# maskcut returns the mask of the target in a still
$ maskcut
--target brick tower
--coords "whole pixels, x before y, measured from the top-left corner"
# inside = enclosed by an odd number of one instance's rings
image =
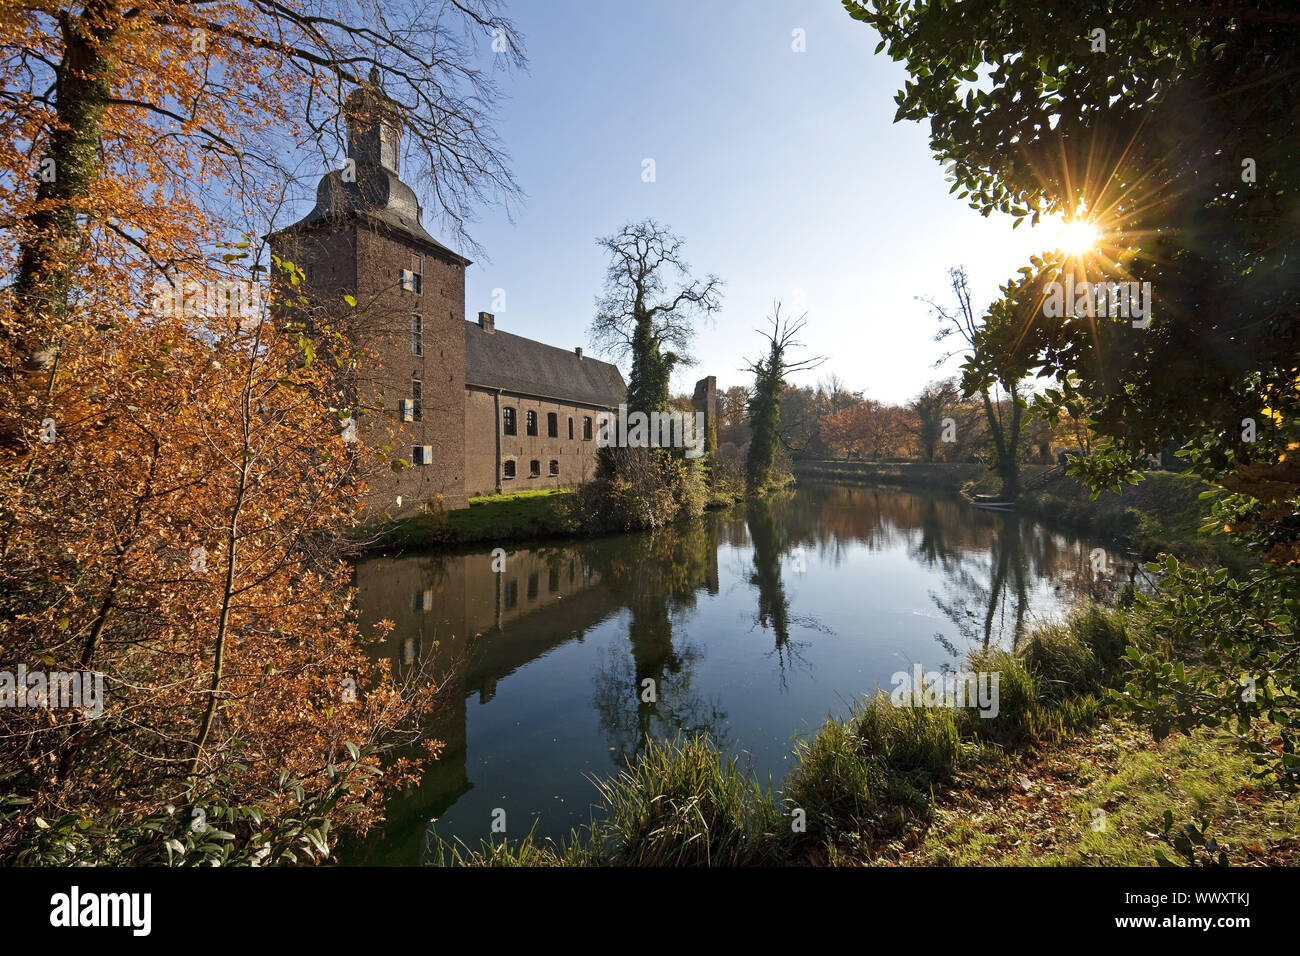
[[[437,242],[422,226],[422,209],[413,190],[399,178],[401,126],[374,70],[368,83],[349,94],[344,105],[348,136],[346,165],[321,177],[315,206],[305,218],[270,237],[273,252],[305,269],[305,290],[312,308],[344,324],[357,344],[376,356],[360,370],[355,384],[357,436],[371,447],[390,446],[392,458],[408,462],[399,472],[383,465],[367,476],[367,512],[373,517],[408,514],[440,496],[447,507],[458,507],[465,500],[465,270],[470,261]],[[356,307],[347,307],[344,295],[355,297]]]

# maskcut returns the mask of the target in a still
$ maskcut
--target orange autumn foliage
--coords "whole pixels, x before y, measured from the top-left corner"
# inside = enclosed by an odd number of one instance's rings
[[[233,244],[233,236],[267,232],[294,177],[286,155],[309,143],[324,149],[361,64],[383,67],[421,105],[408,121],[411,147],[423,153],[445,211],[459,223],[480,194],[513,189],[478,108],[490,92],[446,24],[416,20],[377,43],[373,24],[297,0],[269,9],[249,2],[114,4],[96,0],[82,5],[0,1],[0,126],[0,257],[15,280],[0,293],[0,667],[104,674],[103,714],[91,717],[74,708],[0,708],[0,768],[42,814],[119,808],[135,814],[215,787],[231,803],[260,801],[284,770],[310,788],[326,786],[326,764],[340,759],[344,744],[391,743],[413,738],[434,690],[424,681],[398,686],[358,630],[347,564],[334,536],[356,519],[362,461],[378,451],[340,437],[347,398],[340,377],[356,359],[348,343],[290,324],[282,305],[331,309],[338,303],[272,302],[259,242]],[[256,282],[267,309],[234,316],[217,307],[159,308],[158,283]],[[475,36],[507,26],[488,0],[471,0],[451,10]],[[362,830],[378,818],[382,791],[355,794],[361,810],[347,820]],[[413,764],[392,761],[385,784],[411,778]],[[463,162],[438,171],[431,160],[450,150]]]

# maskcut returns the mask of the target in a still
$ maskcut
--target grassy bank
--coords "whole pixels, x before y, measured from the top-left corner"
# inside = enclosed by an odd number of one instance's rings
[[[381,525],[355,529],[350,537],[377,551],[432,548],[479,542],[520,540],[576,535],[578,530],[572,516],[573,490],[535,490],[469,498],[468,507],[448,511],[430,510]]]
[[[1069,476],[1020,495],[1018,511],[1063,528],[1115,543],[1148,559],[1164,551],[1207,564],[1240,570],[1248,565],[1250,556],[1224,538],[1200,532],[1210,506],[1198,496],[1210,487],[1193,476],[1151,470],[1139,484],[1125,487],[1121,492],[1104,491],[1095,501],[1083,483]],[[886,486],[931,491],[974,494],[996,494],[1001,481],[985,465],[945,463],[888,463],[845,461],[803,461],[795,464],[795,473],[800,480]],[[1044,465],[1025,465],[1021,472],[1024,483],[1050,469]]]
[[[1103,491],[1094,501],[1085,484],[1069,476],[1022,494],[1017,504],[1020,512],[1082,533],[1116,543],[1149,559],[1164,551],[1202,563],[1239,570],[1249,565],[1249,555],[1225,538],[1200,532],[1209,511],[1209,502],[1198,497],[1210,487],[1194,476],[1162,471],[1148,471],[1140,483],[1124,487],[1120,492]],[[995,493],[998,489],[997,477],[986,474],[965,487],[969,493]],[[1044,466],[1026,466],[1021,479],[1026,481],[1047,470]]]
[[[598,785],[604,813],[561,844],[527,838],[472,848],[443,844],[441,862],[464,865],[849,865],[985,863],[1155,865],[1157,848],[1174,860],[1178,855],[1162,838],[1166,810],[1181,824],[1204,817],[1233,864],[1288,861],[1296,851],[1296,809],[1265,782],[1250,782],[1247,761],[1224,732],[1203,732],[1158,742],[1107,712],[1107,691],[1122,682],[1123,656],[1132,637],[1124,615],[1090,607],[1064,624],[1042,627],[1013,654],[992,651],[971,658],[970,669],[1000,674],[998,715],[950,707],[896,706],[884,695],[861,703],[848,718],[829,720],[815,736],[798,744],[792,771],[779,790],[754,780],[703,736],[669,744],[654,742],[622,773]]]
[[[983,476],[987,470],[985,465],[975,464],[903,462],[896,463],[826,460],[795,462],[794,473],[797,479],[858,484],[881,485],[956,493],[966,484]]]

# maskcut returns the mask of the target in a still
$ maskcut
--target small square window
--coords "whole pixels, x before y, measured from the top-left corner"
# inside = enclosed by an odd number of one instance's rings
[[[422,277],[418,272],[402,269],[401,284],[403,290],[411,292],[418,295],[422,292]]]
[[[432,445],[412,446],[412,460],[414,464],[424,466],[432,464]]]
[[[551,459],[549,463],[549,476],[555,477],[559,475],[559,464],[558,460]]]

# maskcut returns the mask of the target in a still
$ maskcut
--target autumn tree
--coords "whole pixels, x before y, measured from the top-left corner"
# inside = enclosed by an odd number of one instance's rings
[[[965,394],[978,395],[983,406],[995,469],[1001,481],[1000,495],[1013,499],[1019,492],[1019,463],[1017,453],[1023,419],[1024,404],[1019,385],[1027,370],[1010,361],[998,361],[999,354],[986,344],[989,328],[1007,329],[1011,326],[1005,322],[994,324],[977,316],[971,297],[968,279],[963,268],[949,269],[950,286],[953,296],[953,303],[945,306],[932,298],[924,299],[939,322],[940,327],[934,339],[942,342],[954,336],[959,344],[940,358],[935,367],[965,350],[969,363],[978,367],[979,373],[968,371],[963,378]]]
[[[951,381],[928,384],[909,406],[917,421],[917,439],[924,462],[933,462],[935,458],[935,449],[942,436],[944,419],[951,418],[950,412],[954,409],[961,397],[958,387]]]
[[[494,88],[473,62],[475,45],[490,43],[512,62],[520,56],[512,27],[484,0],[441,3],[442,14],[381,4],[340,13],[314,2],[19,5],[0,18],[0,116],[10,135],[0,146],[0,248],[13,281],[0,293],[0,484],[0,625],[9,659],[36,669],[104,677],[103,711],[3,709],[0,752],[33,802],[0,839],[10,850],[35,817],[118,808],[130,819],[170,803],[212,797],[248,804],[286,773],[316,795],[332,785],[328,768],[349,745],[386,740],[427,706],[428,681],[398,687],[366,655],[336,534],[356,519],[363,465],[376,451],[352,440],[336,373],[350,351],[327,330],[290,326],[266,279],[268,267],[301,282],[291,263],[268,262],[258,236],[282,208],[307,146],[332,165],[340,155],[342,108],[348,90],[383,79],[408,132],[404,145],[454,228],[482,198],[510,198],[515,192],[489,120]],[[355,797],[369,809],[350,818],[361,827],[376,819],[378,789]],[[389,766],[392,780],[407,772],[401,761]]]

